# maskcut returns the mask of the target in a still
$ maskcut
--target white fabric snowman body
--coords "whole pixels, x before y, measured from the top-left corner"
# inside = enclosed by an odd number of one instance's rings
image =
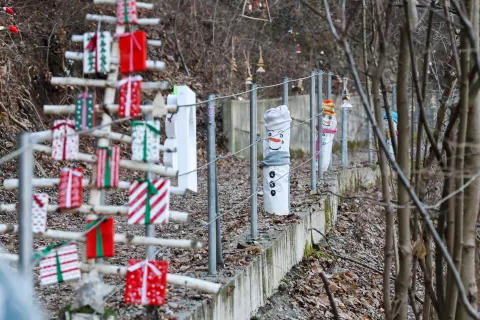
[[[289,215],[290,192],[289,183],[290,159],[289,147],[290,141],[290,124],[291,122],[290,113],[287,106],[283,105],[278,107],[267,110],[264,116],[265,124],[267,135],[263,142],[263,152],[264,160],[260,163],[263,173],[264,208],[266,212],[278,215]]]
[[[321,149],[318,153],[318,141],[316,144],[316,153],[317,151],[316,160],[320,155],[322,162],[322,171],[325,172],[327,171],[331,161],[333,145],[335,133],[337,132],[337,124],[336,115],[334,109],[334,102],[331,100],[325,100],[322,105],[323,106],[322,125],[322,140]],[[316,167],[318,171],[318,163]],[[317,133],[318,131],[318,125],[317,127]],[[318,140],[318,134],[317,136],[317,142]]]

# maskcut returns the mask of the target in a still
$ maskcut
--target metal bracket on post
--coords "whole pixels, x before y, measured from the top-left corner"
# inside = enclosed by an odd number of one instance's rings
[[[209,264],[209,274],[212,275],[216,274],[216,268],[217,264],[216,260],[217,254],[216,246],[217,242],[216,229],[216,214],[217,210],[216,205],[216,191],[215,178],[216,174],[215,169],[216,169],[215,156],[216,152],[215,147],[215,102],[213,101],[214,95],[209,93],[208,97],[207,128],[207,151],[208,173],[208,242]]]
[[[145,228],[146,236],[154,238],[155,236],[155,225],[151,224],[152,225],[146,225]],[[147,259],[152,260],[156,259],[155,258],[155,247],[153,246],[147,246],[146,251]],[[150,181],[154,179],[155,178],[153,173],[149,171],[145,173],[145,179],[146,179]],[[146,121],[152,121],[153,119],[153,114],[151,113],[146,113],[144,117],[145,122]],[[153,103],[149,102],[144,103],[147,105],[151,105]]]
[[[317,156],[318,168],[318,174],[319,180],[323,179],[322,159],[321,154],[322,156],[322,144],[323,122],[323,108],[322,104],[323,100],[323,71],[320,71],[317,76],[317,122],[318,126],[317,135],[317,146],[318,152]]]
[[[250,94],[250,187],[252,196],[250,201],[251,207],[251,229],[250,240],[256,240],[258,236],[258,231],[257,222],[258,218],[257,205],[257,135],[256,131],[257,115],[257,85],[252,83]]]
[[[316,172],[315,167],[316,161],[315,157],[316,153],[315,148],[315,93],[315,72],[311,72],[310,79],[310,154],[311,158],[310,161],[310,186],[311,190],[316,190]]]
[[[34,165],[32,145],[36,142],[32,140],[33,134],[27,132],[19,133],[18,144],[19,149],[24,149],[19,156],[18,168],[19,184],[19,208],[18,212],[19,228],[19,270],[25,284],[25,290],[29,290],[29,292],[24,292],[25,296],[33,299],[33,289],[34,285],[33,278],[33,240],[31,216],[33,192],[32,188],[33,170]]]

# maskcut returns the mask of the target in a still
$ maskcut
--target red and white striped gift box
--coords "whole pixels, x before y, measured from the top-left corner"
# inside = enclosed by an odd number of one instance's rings
[[[59,209],[72,209],[81,207],[83,199],[82,186],[83,171],[82,168],[63,168],[60,173],[59,198]]]
[[[102,147],[97,150],[96,177],[96,184],[97,188],[114,188],[118,187],[119,180],[120,156],[120,147]]]
[[[40,279],[41,285],[46,285],[78,279],[80,279],[81,275],[79,267],[79,259],[76,245],[74,242],[73,244],[55,249],[52,250],[43,257],[42,258],[39,265],[40,269]]]
[[[44,233],[46,230],[47,208],[48,206],[48,194],[43,193],[39,194],[34,194],[32,204],[32,233]]]
[[[128,224],[164,224],[168,223],[169,215],[169,201],[170,179],[159,179],[154,181],[142,180],[135,180],[131,182],[129,193]]]

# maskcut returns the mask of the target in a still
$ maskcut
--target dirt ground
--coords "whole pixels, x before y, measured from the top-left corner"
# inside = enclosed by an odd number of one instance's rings
[[[225,266],[219,270],[219,277],[228,278],[246,266],[256,253],[246,242],[240,244],[235,238],[250,228],[250,202],[246,198],[250,195],[249,172],[248,161],[233,157],[218,162],[220,213],[221,211],[222,242]],[[194,277],[208,279],[207,218],[207,169],[198,171],[198,194],[189,194],[184,197],[172,196],[170,209],[191,213],[191,222],[187,224],[171,223],[165,226],[156,226],[156,237],[195,240],[202,241],[205,245],[205,249],[191,250],[168,248],[158,248],[157,259],[169,260],[169,272]],[[318,195],[311,195],[309,188],[309,159],[292,160],[292,210],[303,212],[314,209]],[[35,271],[36,292],[39,302],[45,309],[48,317],[54,318],[57,311],[63,306],[69,304],[74,296],[74,291],[69,283],[42,287],[38,284],[38,267]],[[210,299],[209,295],[189,289],[169,286],[166,305],[155,310],[160,319],[175,319],[174,315],[189,309],[196,300]],[[117,310],[121,319],[142,319],[146,311],[144,307],[123,303],[124,280],[122,277],[105,275],[105,282],[116,286],[116,290],[108,299],[106,305]],[[85,216],[81,214],[69,214],[53,213],[48,216],[47,228],[68,231],[83,231],[85,227]],[[263,215],[263,198],[258,195],[258,209],[259,217],[258,224],[260,236],[273,230],[280,231],[293,222],[289,219]],[[107,264],[124,266],[129,259],[141,259],[145,257],[145,247],[130,245],[115,245],[116,257],[105,259]],[[115,219],[115,232],[136,235],[145,235],[144,227],[127,224],[126,216]],[[106,204],[117,205],[126,205],[128,200],[128,191],[111,190],[106,193]],[[16,253],[18,249],[17,235],[1,235],[0,243],[8,252]],[[47,155],[36,158],[41,162],[47,176],[54,177],[62,164],[47,164]],[[2,203],[11,203],[17,200],[17,191],[0,190],[0,199]],[[16,213],[1,213],[1,223],[17,223]],[[16,175],[14,164],[3,165],[4,177],[12,177]],[[59,242],[46,239],[35,239],[34,244],[35,248]],[[50,203],[55,203],[58,195],[56,188],[41,189],[52,197]],[[354,166],[360,165],[359,159],[365,158],[365,152],[361,156],[351,157]],[[94,168],[92,164],[83,165],[86,177]],[[121,176],[125,181],[133,177],[127,172],[122,172]],[[258,186],[262,183],[261,170],[258,170]],[[88,200],[88,192],[85,192],[84,201]],[[206,162],[200,158],[199,166]],[[84,246],[80,243],[79,247],[80,253]],[[339,163],[334,156],[334,163]]]

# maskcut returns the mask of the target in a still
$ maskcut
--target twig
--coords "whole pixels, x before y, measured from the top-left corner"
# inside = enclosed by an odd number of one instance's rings
[[[8,112],[4,105],[0,101],[0,106],[2,109],[14,123],[25,131],[31,131],[25,125],[18,120],[12,116],[11,112]]]
[[[324,283],[325,289],[329,298],[332,309],[334,315],[336,320],[340,320],[340,315],[339,317],[338,311],[334,298],[330,289],[329,282],[326,275],[325,274],[322,269],[322,271],[319,272],[320,276],[322,279]]]
[[[175,18],[174,27],[174,34],[176,47],[182,61],[183,66],[186,72],[189,77],[191,76],[190,72],[186,63],[182,52],[180,47],[178,38],[177,33],[177,25],[178,17],[182,0],[178,0],[177,2],[177,6]]]

